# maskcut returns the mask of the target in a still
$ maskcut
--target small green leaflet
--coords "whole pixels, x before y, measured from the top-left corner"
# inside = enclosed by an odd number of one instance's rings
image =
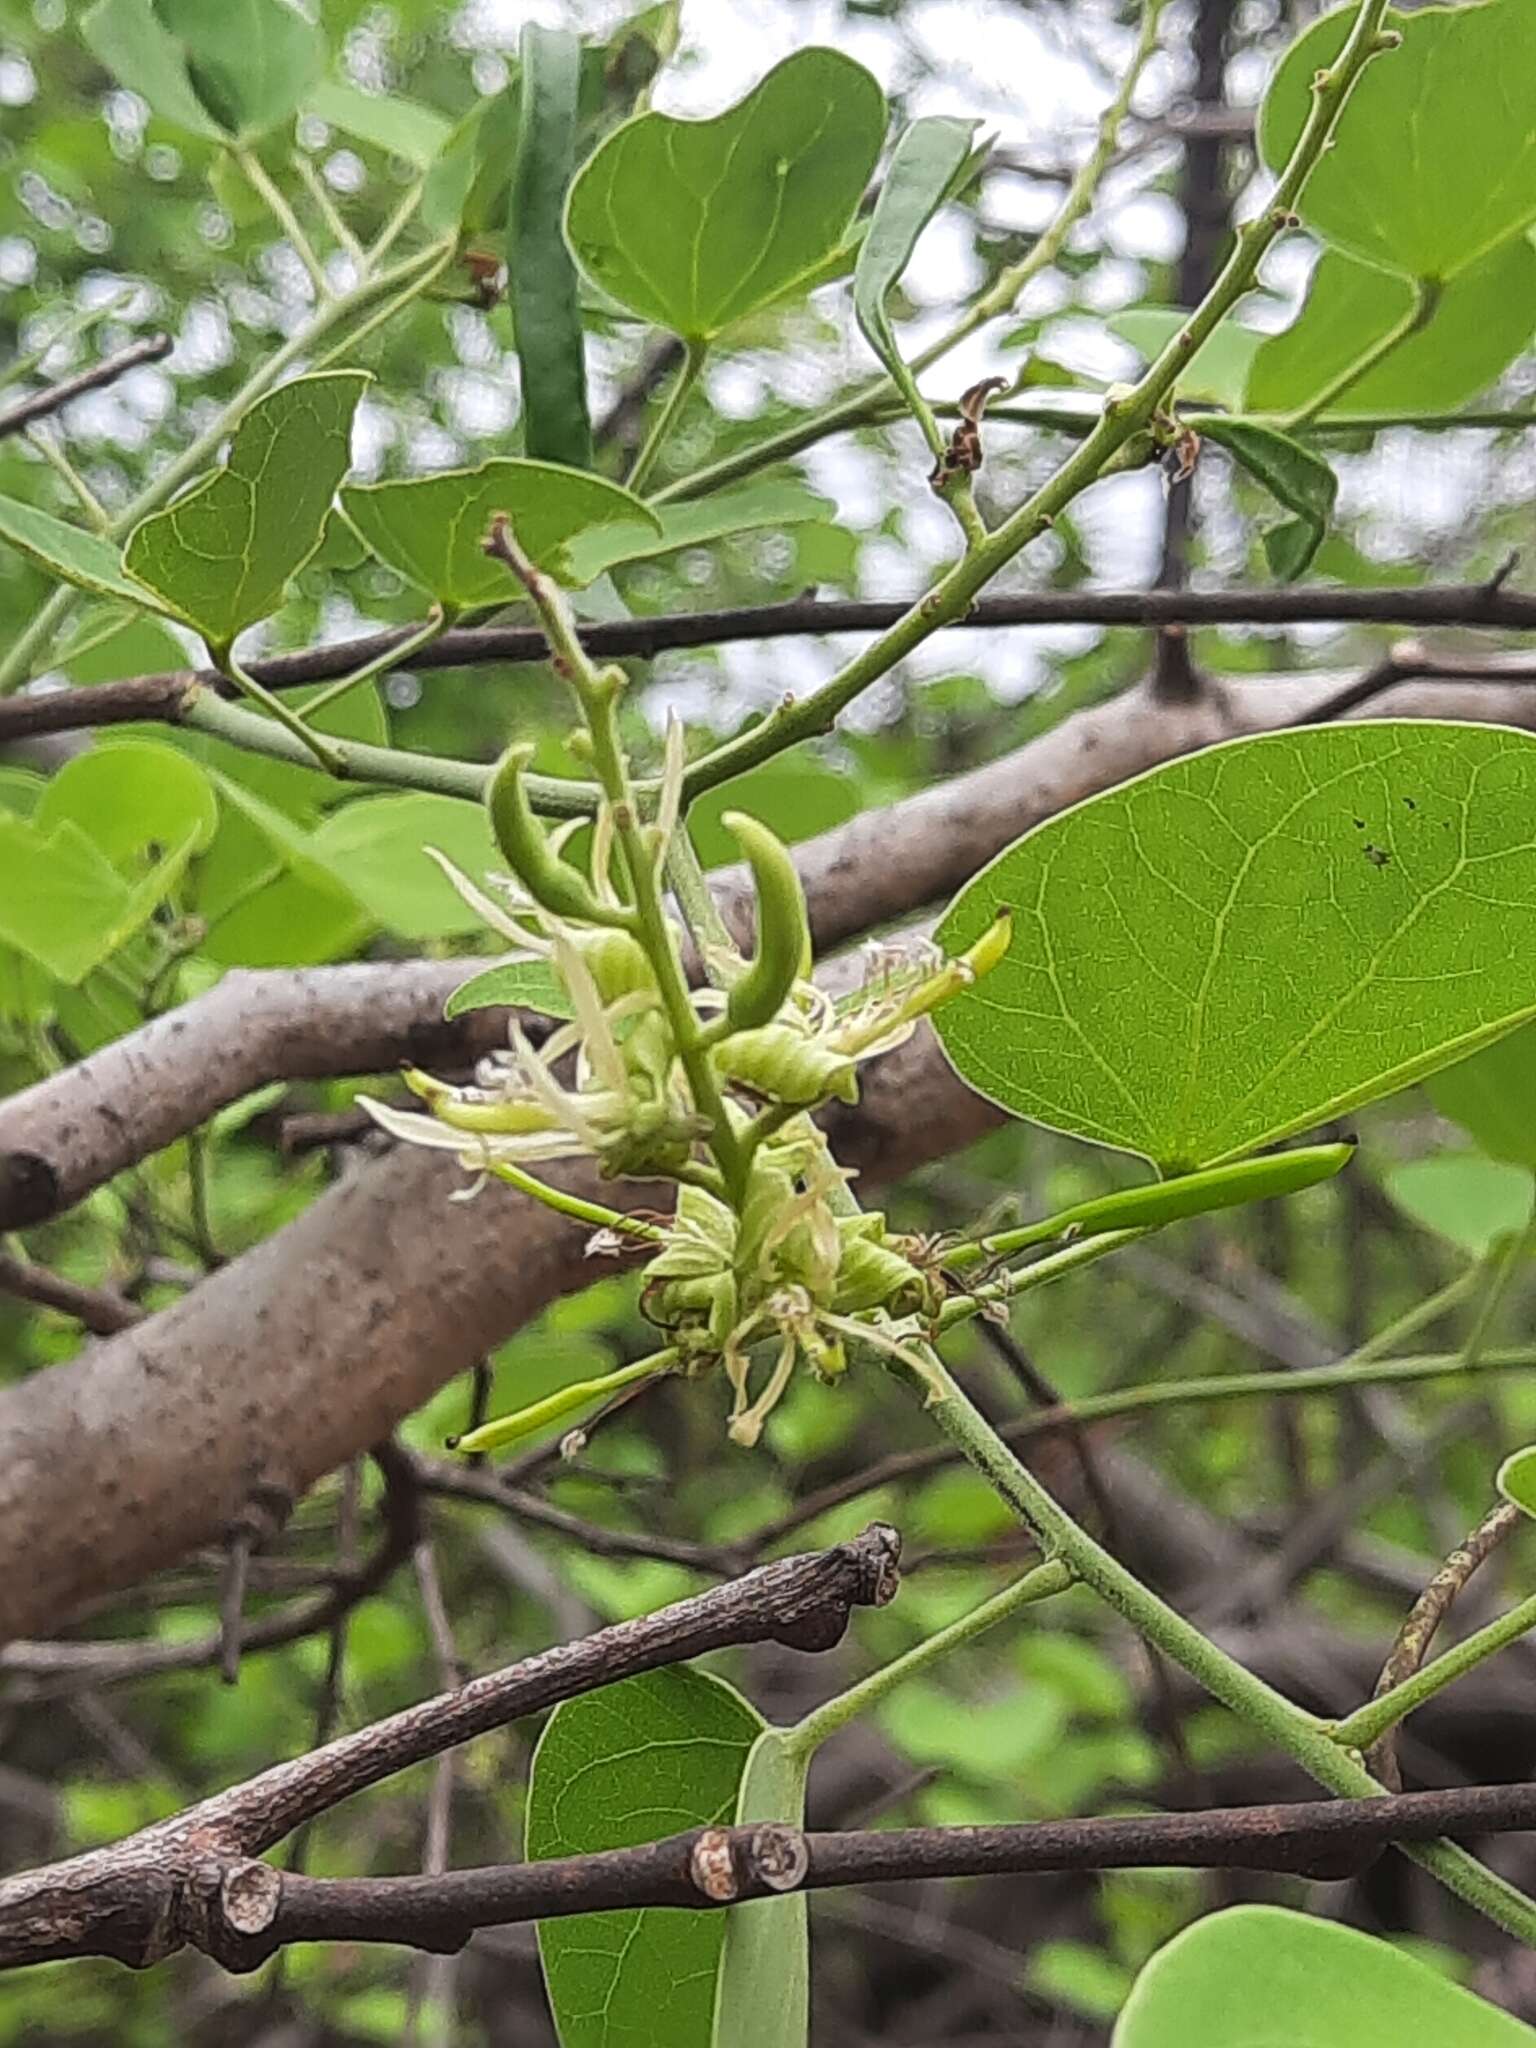
[[[1393,1092],[1490,1042],[1536,1013],[1529,963],[1536,943],[1536,739],[1501,728],[1388,720],[1240,739],[1166,765],[1061,814],[1018,841],[963,889],[937,931],[945,952],[962,952],[1007,904],[1016,912],[1013,944],[999,967],[936,1014],[939,1035],[963,1079],[1013,1112],[1150,1159],[1166,1174],[1231,1161]]]
[[[1158,1951],[1140,1973],[1116,2025],[1111,2048],[1402,2048],[1411,2041],[1439,2048],[1536,2048],[1536,2032],[1391,1944],[1324,1919],[1271,1906],[1245,1904],[1201,1918]]]
[[[124,576],[118,548],[98,535],[74,526],[42,510],[16,500],[0,497],[0,544],[8,545],[70,584],[104,597],[126,600],[139,610],[165,611],[164,604]]]
[[[575,1014],[570,999],[551,966],[541,959],[520,959],[490,967],[473,976],[450,994],[444,1009],[445,1018],[451,1019],[468,1012],[489,1007],[525,1008],[552,1017],[571,1019]]]
[[[434,940],[481,933],[484,921],[463,899],[425,849],[430,847],[445,853],[462,872],[480,876],[500,862],[484,805],[437,794],[415,792],[406,794],[364,796],[331,809],[311,836],[312,856],[361,902],[383,928],[413,940]]]
[[[241,631],[279,608],[288,582],[319,548],[334,494],[349,465],[351,419],[369,376],[361,371],[341,371],[300,378],[261,398],[240,420],[224,467],[168,508],[145,519],[128,537],[123,562],[130,576],[201,634],[220,657]]]
[[[1357,83],[1330,147],[1313,170],[1299,201],[1302,218],[1322,236],[1370,265],[1441,283],[1482,261],[1492,250],[1536,221],[1536,132],[1525,87],[1536,74],[1536,11],[1527,0],[1488,0],[1488,4],[1389,12],[1385,19],[1402,43],[1372,60]],[[1277,172],[1287,159],[1311,109],[1313,79],[1338,55],[1358,10],[1351,4],[1324,16],[1293,42],[1271,80],[1259,117],[1259,144],[1265,160]]]
[[[343,512],[366,545],[387,564],[439,602],[459,608],[514,600],[521,592],[505,565],[486,557],[483,546],[496,513],[507,513],[520,546],[536,565],[564,583],[579,584],[588,578],[595,551],[576,559],[569,545],[577,536],[620,525],[633,540],[636,530],[660,538],[662,522],[638,497],[597,476],[549,463],[496,457],[474,469],[350,488],[342,493]]]
[[[424,171],[437,160],[452,133],[451,123],[433,109],[395,94],[369,92],[341,80],[324,80],[309,91],[305,111],[355,139],[387,151]]]
[[[710,121],[688,121],[649,111],[615,129],[587,162],[573,183],[565,222],[576,258],[597,286],[632,312],[694,342],[706,342],[795,287],[833,257],[844,241],[879,154],[886,123],[885,97],[867,70],[835,50],[812,47],[783,60],[737,105]]]
[[[584,339],[575,268],[561,226],[576,159],[582,44],[572,31],[525,25],[521,45],[521,101],[518,144],[513,173],[508,246],[508,289],[521,374],[523,441],[527,455],[585,470],[594,466],[584,364]]]
[[[803,1891],[795,1890],[783,1897],[749,1902],[729,1908],[717,1980],[710,2048],[806,2048],[809,2031],[809,1941],[807,1902]],[[778,1820],[798,1829],[804,1826],[806,1785],[812,1750],[793,1741],[793,1732],[767,1727],[760,1733],[747,1758],[734,1815],[736,1825]]]
[[[520,94],[516,77],[498,93],[481,101],[455,126],[429,172],[424,185],[420,209],[422,226],[435,236],[453,232],[469,238],[501,232],[506,223],[512,172],[518,145]]]
[[[638,1845],[694,1826],[729,1824],[748,1753],[765,1726],[755,1710],[730,1687],[685,1665],[632,1678],[562,1703],[550,1718],[536,1750],[528,1790],[525,1854],[532,1860]],[[623,2040],[702,2048],[709,2036],[717,1967],[726,1932],[724,1914],[641,1908],[550,1919],[537,1928],[541,1957],[562,2048],[611,2048]]]
[[[1222,446],[1283,505],[1297,516],[1263,532],[1262,541],[1270,568],[1281,581],[1291,581],[1308,567],[1325,535],[1337,495],[1338,479],[1323,458],[1279,430],[1239,420],[1204,418],[1201,423],[1202,435]]]
[[[978,121],[927,116],[912,123],[899,139],[874,207],[872,217],[854,269],[855,316],[869,344],[915,410],[915,385],[897,346],[886,301],[907,266],[921,232],[973,163],[972,143]]]

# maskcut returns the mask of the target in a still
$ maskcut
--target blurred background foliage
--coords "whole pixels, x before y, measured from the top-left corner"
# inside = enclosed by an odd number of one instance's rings
[[[74,517],[62,458],[109,513],[187,443],[304,315],[310,284],[264,210],[218,150],[155,116],[91,57],[65,0],[0,0],[0,362],[36,355],[51,378],[163,327],[174,351],[0,450],[0,494]],[[1130,8],[1036,0],[699,1],[677,8],[323,0],[333,82],[406,98],[451,124],[494,121],[529,14],[591,32],[585,119],[593,140],[628,112],[672,49],[662,105],[712,112],[797,41],[833,41],[875,68],[899,109],[980,114],[1000,135],[993,165],[925,240],[898,306],[915,341],[1025,249],[1051,211],[1126,46]],[[233,1689],[204,1667],[86,1691],[0,1670],[0,1839],[8,1868],[103,1841],[436,1686],[445,1672],[429,1616],[438,1579],[460,1668],[476,1671],[688,1592],[700,1574],[657,1557],[608,1555],[532,1523],[442,1504],[417,1559],[334,1630],[246,1659]],[[1319,1706],[1360,1690],[1328,1663],[1340,1643],[1378,1644],[1447,1542],[1483,1512],[1499,1452],[1536,1430],[1536,1390],[1502,1379],[1467,1399],[1426,1388],[1398,1400],[1395,1447],[1357,1405],[1169,1410],[1102,1436],[1159,1579],[1209,1607],[1257,1571],[1225,1626]],[[1197,1225],[1019,1308],[1013,1334],[1063,1394],[1333,1357],[1416,1302],[1530,1207],[1530,1173],[1509,1167],[1501,1194],[1456,1165],[1466,1142],[1415,1096],[1371,1115],[1358,1168],[1294,1201]],[[1021,1819],[1285,1789],[1223,1715],[1176,1694],[1097,1609],[1069,1600],[902,1690],[818,1763],[812,1824]],[[432,799],[393,799],[320,862],[328,816],[377,799],[195,737],[144,732],[217,772],[218,828],[185,898],[73,985],[0,944],[0,1086],[16,1088],[206,986],[225,968],[476,949],[474,923],[414,867]],[[1100,2042],[1136,1967],[1193,1913],[1237,1895],[1307,1899],[1304,1885],[1152,1873],[824,1897],[816,1903],[818,2040]],[[303,2048],[398,2040],[534,2048],[550,2039],[530,1933],[511,1929],[446,1962],[366,1949],[297,1950],[246,1983],[188,1955],[141,1978],[93,1963],[0,1978],[0,2044],[184,2043]],[[1067,628],[944,637],[865,700],[839,736],[731,786],[728,797],[796,839],[999,755],[1146,671],[1145,635]],[[294,1216],[367,1145],[342,1084],[269,1087],[9,1250],[150,1310]],[[600,1528],[739,1550],[818,1489],[925,1438],[898,1394],[868,1378],[831,1390],[800,1381],[755,1457],[724,1456],[714,1404],[667,1385],[572,1461],[529,1477],[542,1498]],[[765,602],[801,594],[910,595],[950,547],[907,426],[844,436],[799,465],[830,514],[618,572],[615,596],[637,614]],[[1108,323],[1127,306],[1176,300],[1189,194],[1179,127],[1195,92],[1196,9],[1180,5],[1100,209],[1022,304],[1002,362],[1031,350],[1041,387],[1096,389],[1135,361]],[[1498,430],[1442,438],[1404,429],[1340,449],[1341,516],[1312,573],[1356,584],[1487,574],[1528,527],[1530,444]],[[507,315],[462,267],[352,356],[373,373],[356,445],[365,478],[418,475],[520,447],[516,361]],[[789,1718],[835,1682],[897,1653],[992,1590],[1022,1551],[1002,1508],[976,1479],[946,1467],[844,1501],[785,1538],[809,1546],[887,1516],[903,1529],[911,1575],[895,1608],[861,1616],[846,1649],[813,1665],[766,1650],[721,1661],[769,1717]],[[735,332],[682,416],[659,480],[727,455],[870,372],[840,287]],[[396,675],[348,701],[344,730],[412,748],[488,760],[515,734],[537,740],[540,768],[565,767],[562,700],[543,670],[511,667]],[[478,1402],[509,1407],[634,1355],[647,1339],[624,1279],[563,1302],[409,1422],[404,1440],[433,1451]],[[912,1178],[888,1204],[900,1226],[942,1233],[1005,1197],[1053,1210],[1122,1178],[1119,1162],[1018,1126]],[[673,704],[701,734],[726,732],[830,664],[832,648],[800,641],[666,655],[637,677],[627,710],[642,751]],[[1131,585],[1155,580],[1165,541],[1161,481],[1141,475],[1100,486],[1000,587]],[[360,238],[376,234],[418,174],[409,159],[311,112],[261,145],[267,170],[316,219],[294,156]],[[1205,0],[1222,17],[1216,222],[1254,203],[1251,111],[1271,61],[1310,7]],[[253,1614],[317,1584],[369,1546],[379,1482],[366,1464],[315,1490],[252,1572]],[[420,600],[336,530],[301,576],[265,643],[298,647],[414,617]],[[417,1869],[432,1771],[413,1772],[327,1816],[294,1850],[316,1874]],[[532,1726],[477,1742],[452,1765],[452,1860],[497,1861],[517,1853]],[[657,344],[597,308],[588,357],[604,467],[638,446],[658,379]],[[211,1553],[78,1620],[72,1634],[174,1644],[208,1633],[221,1560]],[[1313,629],[1195,634],[1197,665],[1233,677],[1367,665],[1384,635]],[[1251,489],[1214,460],[1197,475],[1186,569],[1201,584],[1240,580],[1260,563]],[[184,665],[190,651],[169,629],[86,606],[51,665],[77,683]],[[1536,1750],[1500,1697],[1430,1725],[1428,1783],[1527,1773]],[[78,1325],[0,1294],[0,1372],[19,1380],[75,1353]],[[1468,1930],[1400,1872],[1366,1887],[1356,1917],[1441,1943]],[[990,430],[983,499],[1010,505],[1060,457],[1055,436]],[[1018,1367],[969,1330],[954,1356],[996,1415],[1022,1405]],[[27,813],[68,766],[42,745],[0,762],[0,807]],[[31,618],[50,586],[23,557],[0,551],[0,640]],[[1506,1962],[1482,1968],[1481,1988],[1535,2012],[1536,1988]],[[1282,324],[1305,282],[1304,255],[1276,267],[1270,324]],[[724,857],[720,796],[696,815],[704,858]],[[1351,1515],[1318,1541],[1297,1538],[1348,1484]],[[492,174],[473,245],[494,258],[501,242]],[[1516,404],[1536,383],[1528,354],[1494,396]],[[1065,1443],[1045,1453],[1064,1488],[1080,1482]],[[1285,1537],[1296,1569],[1262,1577]]]

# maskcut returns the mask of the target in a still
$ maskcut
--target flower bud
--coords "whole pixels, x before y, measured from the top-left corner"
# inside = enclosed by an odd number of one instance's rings
[[[525,743],[508,749],[493,775],[486,795],[491,823],[500,851],[538,904],[559,916],[584,924],[610,924],[614,914],[603,907],[581,874],[552,850],[545,832],[528,801],[522,777],[535,749]]]
[[[712,1050],[711,1058],[724,1079],[771,1100],[795,1106],[814,1106],[832,1096],[852,1104],[858,1099],[854,1059],[845,1052],[830,1047],[785,1024],[770,1024],[758,1029],[735,1032]]]
[[[802,886],[787,848],[765,825],[753,818],[735,811],[723,813],[722,822],[751,866],[757,899],[757,944],[754,959],[730,991],[725,1015],[730,1030],[747,1030],[773,1023],[796,982],[809,974],[811,955],[809,923]]]

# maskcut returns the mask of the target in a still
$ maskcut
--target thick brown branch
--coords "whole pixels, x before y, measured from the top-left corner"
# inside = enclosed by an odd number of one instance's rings
[[[619,1624],[474,1680],[283,1764],[118,1844],[0,1882],[0,1967],[94,1953],[144,1967],[189,1942],[239,1966],[246,1960],[244,1937],[260,1931],[278,1873],[250,1861],[301,1825],[355,1793],[486,1731],[597,1687],[725,1647],[772,1640],[794,1649],[820,1651],[841,1640],[853,1606],[883,1604],[894,1595],[899,1544],[894,1531],[875,1524],[858,1538],[828,1551],[784,1559],[647,1616]]]

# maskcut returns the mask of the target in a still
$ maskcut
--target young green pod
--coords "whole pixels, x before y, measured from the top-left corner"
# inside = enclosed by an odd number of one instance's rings
[[[855,1060],[786,1024],[770,1024],[758,1029],[735,1032],[711,1051],[717,1069],[726,1080],[765,1098],[790,1105],[812,1107],[832,1096],[853,1104],[857,1099]]]
[[[500,850],[513,871],[540,905],[559,916],[584,924],[613,922],[613,913],[603,908],[585,878],[552,850],[543,827],[529,804],[522,775],[535,749],[523,743],[507,750],[494,772],[486,795],[490,820]]]
[[[729,993],[725,1016],[730,1030],[748,1030],[773,1023],[797,980],[807,977],[811,961],[809,921],[802,886],[787,848],[768,827],[748,815],[733,811],[724,813],[721,821],[751,866],[757,901],[757,944],[754,958]]]

